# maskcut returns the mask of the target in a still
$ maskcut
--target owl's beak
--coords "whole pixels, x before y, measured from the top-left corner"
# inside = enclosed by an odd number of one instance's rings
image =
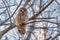
[[[23,14],[24,14],[23,10],[22,12],[19,12]]]

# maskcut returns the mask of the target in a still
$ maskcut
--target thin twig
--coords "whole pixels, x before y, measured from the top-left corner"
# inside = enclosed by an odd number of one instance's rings
[[[22,2],[22,0],[21,0],[19,4],[16,9],[11,16],[1,23],[0,26],[2,25],[8,20],[12,17],[13,17],[13,16],[20,6]]]
[[[10,30],[16,27],[17,26],[13,24],[11,25],[7,28],[4,30],[0,32],[0,38],[1,40],[2,36]]]
[[[33,20],[33,18],[36,18],[40,13],[41,15],[42,11],[43,11],[55,0],[51,0],[46,6],[41,8],[39,12],[30,18],[29,20]]]
[[[10,17],[10,14],[7,6],[6,5],[5,1],[8,2],[5,0],[6,1],[2,0],[5,6],[9,16]],[[12,23],[11,18],[10,19],[11,24]]]

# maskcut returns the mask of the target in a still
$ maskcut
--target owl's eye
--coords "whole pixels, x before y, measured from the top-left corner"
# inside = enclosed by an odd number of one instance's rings
[[[21,9],[20,11],[22,11]]]
[[[26,11],[28,10],[23,10]]]
[[[19,11],[24,12],[26,10],[21,10]]]

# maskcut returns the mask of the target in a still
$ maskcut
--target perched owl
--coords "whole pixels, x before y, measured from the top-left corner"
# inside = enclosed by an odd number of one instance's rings
[[[28,22],[28,18],[27,11],[25,8],[20,8],[18,14],[16,16],[16,20],[15,18],[16,25],[20,34],[22,35],[25,34],[26,24]]]

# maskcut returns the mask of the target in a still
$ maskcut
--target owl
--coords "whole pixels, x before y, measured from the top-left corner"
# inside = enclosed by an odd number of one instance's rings
[[[20,34],[22,35],[25,34],[26,24],[28,21],[27,9],[25,8],[20,8],[18,14],[16,16],[16,20],[15,18],[16,25]]]

